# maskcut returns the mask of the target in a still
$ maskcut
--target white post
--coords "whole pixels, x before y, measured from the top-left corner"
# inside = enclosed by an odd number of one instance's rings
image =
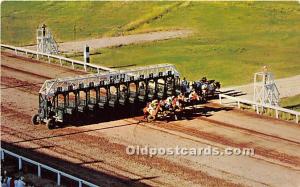
[[[98,67],[97,69],[97,73],[99,74],[100,73],[100,69]]]
[[[59,61],[61,66],[62,66],[62,61],[60,57]]]
[[[219,95],[219,103],[222,104],[222,98],[220,94]]]
[[[279,114],[277,109],[275,109],[275,113],[277,120],[279,118]]]
[[[256,105],[256,111],[258,115],[259,113],[259,107],[260,106]]]
[[[60,186],[61,184],[61,175],[59,171],[57,174],[57,185]]]
[[[296,113],[296,123],[300,122],[299,121],[299,117]]]
[[[88,45],[85,45],[84,48],[84,63],[90,63],[90,50]]]
[[[36,57],[38,61],[39,59],[39,54],[37,52]]]
[[[74,66],[74,62],[72,60],[72,66],[73,70],[75,67]]]
[[[42,165],[38,164],[38,177],[41,177],[41,166]]]
[[[78,187],[82,187],[82,182],[83,181],[79,180],[79,184]]]
[[[87,67],[86,64],[89,63],[90,63],[89,50],[89,46],[85,45],[84,48],[84,67],[85,71],[87,71]]]
[[[240,107],[240,101],[237,101],[238,107],[239,109]]]
[[[22,170],[22,158],[20,157],[19,156],[18,161],[19,170]]]

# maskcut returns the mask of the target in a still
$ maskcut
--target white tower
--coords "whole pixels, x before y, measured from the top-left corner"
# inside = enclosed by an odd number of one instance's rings
[[[37,51],[50,54],[58,54],[58,47],[56,42],[45,24],[42,24],[37,30]]]
[[[254,74],[254,101],[257,102],[264,104],[268,104],[276,106],[278,106],[279,102],[279,96],[280,94],[274,80],[272,73],[268,72],[266,68],[265,66],[263,72],[259,72]]]

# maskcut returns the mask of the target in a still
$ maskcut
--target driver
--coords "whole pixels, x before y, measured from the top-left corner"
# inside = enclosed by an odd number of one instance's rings
[[[193,89],[189,96],[189,100],[191,101],[194,100],[198,100],[198,96],[195,90]]]
[[[183,93],[187,92],[188,86],[188,82],[185,77],[184,77],[181,83],[182,87],[182,92],[185,92]]]
[[[167,98],[165,102],[166,109],[171,109],[172,105],[172,102],[174,98],[174,96],[171,96]]]
[[[155,110],[158,104],[158,100],[154,100],[149,104],[148,110],[149,114],[152,110]]]

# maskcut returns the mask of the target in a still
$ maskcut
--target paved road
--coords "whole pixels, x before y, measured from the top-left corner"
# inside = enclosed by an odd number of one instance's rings
[[[296,75],[296,76],[285,78],[275,80],[275,82],[277,86],[280,93],[280,98],[288,97],[293,96],[300,94],[300,75]],[[250,84],[239,86],[222,88],[221,91],[226,92],[226,91],[235,90],[234,92],[239,91],[246,95],[242,95],[238,96],[240,97],[251,100],[253,99],[254,87],[253,83]]]
[[[129,35],[125,36],[111,37],[106,37],[97,39],[93,39],[78,41],[67,42],[63,43],[59,43],[59,50],[63,52],[72,52],[83,51],[83,47],[87,44],[91,48],[102,48],[116,46],[133,44],[138,43],[148,42],[161,40],[165,40],[174,38],[185,37],[191,34],[191,30],[176,30],[172,31],[167,31],[153,32],[142,34]],[[29,46],[25,48],[28,48],[34,50],[36,50],[36,46]]]

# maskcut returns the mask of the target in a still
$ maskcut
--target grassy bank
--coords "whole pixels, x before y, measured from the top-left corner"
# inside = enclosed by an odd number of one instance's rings
[[[185,38],[137,45],[125,46],[119,48],[101,49],[101,54],[92,56],[92,62],[98,64],[109,66],[140,65],[162,63],[171,63],[175,64],[181,73],[188,78],[194,80],[204,76],[220,80],[225,85],[237,85],[251,82],[253,73],[261,70],[263,65],[268,65],[270,70],[279,78],[300,74],[300,54],[298,50],[300,47],[300,30],[299,26],[300,14],[300,6],[295,2],[284,3],[270,2],[241,3],[223,2],[210,3],[202,2],[192,2],[169,13],[158,19],[142,25],[128,33],[134,33],[145,32],[155,30],[163,30],[183,28],[193,30],[194,34],[190,38]]]
[[[283,97],[280,101],[280,106],[283,107],[298,111],[300,111],[300,94],[295,96],[284,98]]]
[[[4,1],[1,5],[2,43],[17,45],[27,45],[35,43],[35,31],[38,26],[43,23],[49,26],[57,41],[61,42],[65,41],[78,40],[89,38],[96,38],[108,35],[122,34],[128,28],[128,24],[133,22],[141,17],[149,14],[149,12],[154,13],[158,13],[174,5],[174,2],[153,2],[149,3],[145,2],[50,2],[42,1],[38,2],[30,1]]]
[[[182,75],[193,81],[204,76],[221,81],[223,86],[236,85],[252,82],[253,73],[261,70],[263,65],[267,65],[277,78],[285,77],[300,74],[300,29],[299,25],[300,15],[300,5],[296,2],[3,2],[2,7],[2,42],[17,45],[34,43],[35,34],[34,29],[41,23],[47,23],[58,41],[65,41],[127,34],[131,34],[162,30],[183,29],[193,30],[193,35],[187,38],[175,39],[163,41],[102,49],[98,50],[98,54],[90,56],[92,63],[110,66],[144,65],[162,63],[171,63],[176,65]]]

